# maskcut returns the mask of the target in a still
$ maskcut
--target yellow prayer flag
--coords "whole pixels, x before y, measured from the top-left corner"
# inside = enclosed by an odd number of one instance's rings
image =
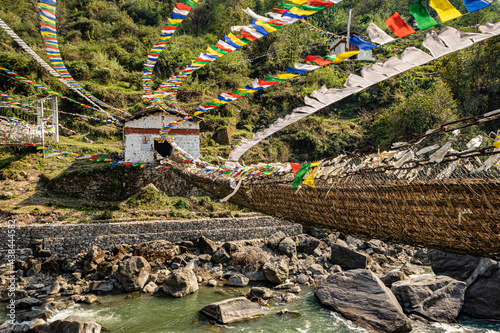
[[[206,51],[211,54],[214,55],[221,57],[223,56],[223,54],[218,52],[213,49],[209,47],[208,47]]]
[[[277,29],[273,27],[265,22],[261,20],[256,20],[256,23],[254,23],[261,26],[268,32],[273,32],[277,30]]]
[[[198,111],[197,111],[193,113],[193,116],[196,116],[203,113],[204,112]]]
[[[444,22],[445,22],[459,17],[463,15],[447,0],[430,0],[430,6],[435,9],[439,16],[443,23]]]
[[[235,36],[231,33],[230,32],[227,36],[232,42],[240,46],[242,46],[246,45],[245,43],[240,40]]]
[[[500,136],[496,138],[497,140],[497,141],[493,143],[493,146],[497,148],[500,148]]]
[[[227,104],[228,102],[217,99],[215,99],[211,100],[215,103],[223,104]]]
[[[280,74],[276,76],[280,79],[289,79],[299,76],[295,74]]]
[[[170,19],[169,17],[168,22],[172,24],[180,23],[184,20],[182,19]]]
[[[351,52],[346,52],[338,54],[333,61],[334,64],[336,64],[340,63],[346,59],[347,59],[361,52],[359,51],[349,51]]]
[[[301,5],[307,2],[307,0],[289,0],[286,2],[291,2],[298,5]]]
[[[140,167],[143,168],[144,168],[144,166],[148,165],[146,164],[141,164]]]
[[[314,178],[317,168],[318,167],[314,167],[308,176],[302,183],[302,184],[307,185],[311,187],[315,188]]]
[[[297,7],[293,7],[290,11],[292,14],[299,15],[306,15],[308,16],[316,13],[317,11],[312,10],[306,11],[308,10],[302,10]]]

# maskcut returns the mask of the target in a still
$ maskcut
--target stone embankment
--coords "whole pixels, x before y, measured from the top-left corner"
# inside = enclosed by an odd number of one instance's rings
[[[51,311],[64,309],[78,303],[88,304],[97,302],[100,295],[111,293],[139,292],[166,297],[181,297],[198,292],[200,285],[215,287],[224,284],[242,288],[243,298],[228,299],[211,304],[200,303],[200,310],[206,316],[224,324],[248,320],[257,320],[263,315],[260,306],[289,303],[303,296],[301,286],[316,286],[315,295],[321,303],[361,326],[375,332],[403,332],[411,330],[415,322],[454,322],[461,313],[479,318],[498,320],[500,299],[498,288],[500,269],[498,262],[477,258],[457,256],[399,245],[392,245],[376,240],[366,241],[337,233],[319,233],[313,229],[311,233],[291,236],[279,231],[261,240],[215,242],[203,235],[194,241],[184,240],[173,242],[158,240],[130,244],[118,243],[105,249],[93,244],[89,250],[73,255],[52,252],[41,248],[21,250],[14,266],[17,280],[15,305],[17,309],[30,309],[35,306],[47,308],[47,312],[24,312],[17,317],[16,332],[57,332],[58,327],[75,325],[80,333],[90,327],[97,333],[102,329],[99,324],[72,317],[50,323]],[[8,279],[0,274],[3,301],[7,301]],[[251,281],[265,281],[275,287],[247,286]],[[436,274],[426,274],[422,267],[430,265]],[[6,322],[0,325],[0,332],[10,332]]]
[[[294,224],[268,216],[249,216],[247,217],[219,218],[208,218],[189,220],[163,220],[110,223],[106,222],[100,223],[74,224],[41,224],[21,225],[16,227],[16,245],[20,248],[33,248],[40,247],[51,252],[72,256],[89,249],[92,244],[106,249],[113,244],[134,244],[157,240],[166,240],[173,242],[184,240],[194,241],[203,236],[218,241],[231,241],[247,239],[260,239],[268,237],[277,231],[283,231],[287,235],[295,235],[302,232],[302,225]],[[0,227],[0,239],[6,239],[10,228],[6,225]],[[4,241],[0,250],[4,252],[9,249]]]

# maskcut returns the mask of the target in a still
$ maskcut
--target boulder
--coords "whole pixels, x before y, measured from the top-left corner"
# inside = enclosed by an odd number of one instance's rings
[[[241,274],[234,274],[229,278],[228,283],[231,286],[243,287],[248,285],[249,281],[249,280],[245,275]]]
[[[314,237],[307,235],[304,236],[299,242],[298,247],[298,251],[301,252],[308,254],[313,254],[315,249],[320,245],[320,240]]]
[[[331,260],[334,265],[340,265],[342,269],[347,269],[345,270],[354,269],[362,269],[366,268],[368,260],[368,256],[362,253],[357,252],[350,249],[342,244],[332,243],[331,248],[332,251],[331,256]]]
[[[152,294],[156,293],[158,289],[158,286],[152,281],[148,283],[142,290],[143,293]]]
[[[235,243],[231,242],[227,242],[222,245],[222,246],[226,251],[228,254],[232,254],[239,251],[240,249],[240,247]]]
[[[41,269],[45,271],[56,272],[59,270],[59,259],[58,255],[54,254],[55,255],[52,255],[46,260],[42,263],[41,268]]]
[[[97,265],[101,262],[104,261],[105,253],[105,252],[101,250],[98,246],[94,245],[92,245],[92,246],[86,255],[84,259],[83,266],[83,272],[86,274],[92,272],[93,272],[97,269]]]
[[[447,323],[453,321],[458,315],[463,304],[466,285],[464,282],[456,280],[447,276],[433,276],[425,274],[402,281],[393,283],[391,289],[407,314],[413,314],[424,318],[430,321],[443,322]]]
[[[466,281],[470,276],[479,264],[480,258],[470,256],[466,256],[451,254],[436,250],[428,250],[427,254],[431,262],[432,269],[436,275],[445,275],[461,281]]]
[[[468,287],[465,293],[465,299],[462,312],[477,318],[498,320],[500,317],[500,294],[499,290],[500,282],[500,267],[489,277],[480,276],[472,285]]]
[[[258,304],[252,302],[244,297],[237,297],[239,298],[228,299],[210,304],[201,309],[200,312],[210,317],[223,324],[229,324],[256,319],[260,317],[264,316],[264,312]]]
[[[220,264],[228,262],[230,258],[230,256],[226,251],[225,249],[221,247],[213,253],[212,257],[212,261],[217,264]]]
[[[189,267],[185,267],[173,271],[163,283],[163,290],[168,294],[174,297],[180,298],[199,290],[198,280],[193,270]]]
[[[16,308],[25,309],[31,309],[31,307],[41,305],[43,302],[40,300],[35,298],[29,297],[24,297],[24,298],[17,300],[16,300],[14,304],[15,304]]]
[[[317,264],[312,264],[306,269],[312,273],[312,275],[322,275],[326,272],[324,272],[324,268],[321,265]]]
[[[384,284],[386,286],[389,288],[391,288],[392,284],[396,282],[401,281],[405,279],[405,274],[401,271],[391,271],[381,277],[381,280]]]
[[[289,267],[289,258],[284,256],[279,256],[281,257],[274,258],[264,264],[263,269],[264,274],[267,280],[271,282],[276,284],[280,284],[284,282],[288,279]]]
[[[144,257],[148,261],[154,261],[156,260],[165,262],[171,260],[180,253],[180,249],[178,245],[173,245],[172,243],[165,240],[157,240],[153,241],[142,243],[135,247],[133,254],[135,256],[140,256]]]
[[[28,332],[39,333],[100,333],[102,327],[97,323],[87,318],[80,317],[76,316],[70,316],[62,320],[57,320],[49,324],[44,324],[35,326]]]
[[[280,231],[279,231],[275,233],[268,238],[267,239],[267,246],[272,249],[275,249],[281,241],[283,239],[287,236],[286,235],[284,232]]]
[[[309,282],[310,281],[310,277],[307,275],[302,273],[300,274],[296,277],[296,282],[300,284],[304,284]]]
[[[331,275],[321,283],[315,291],[315,296],[319,299],[321,303],[332,308],[336,311],[340,312],[343,316],[372,331],[381,332],[405,332],[411,330],[412,326],[410,321],[406,316],[396,298],[392,293],[373,272],[363,269],[357,269],[344,272],[336,273]]]
[[[203,254],[207,254],[211,255],[214,254],[217,249],[217,247],[214,242],[207,238],[203,236],[201,236],[198,241],[198,246],[200,250]]]
[[[289,237],[287,237],[282,240],[281,241],[278,246],[278,249],[280,253],[287,256],[291,258],[291,257],[296,256],[297,252],[296,244],[294,240]]]
[[[263,287],[252,287],[249,293],[248,294],[248,298],[252,299],[256,298],[267,299],[271,298],[273,296],[273,292],[271,289]]]
[[[148,280],[151,272],[151,267],[147,261],[143,257],[137,256],[133,256],[122,261],[119,266],[117,273],[119,280],[127,292],[137,291],[142,289]]]

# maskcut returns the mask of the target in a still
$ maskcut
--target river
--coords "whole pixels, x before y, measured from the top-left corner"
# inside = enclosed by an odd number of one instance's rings
[[[315,298],[311,287],[304,287],[297,301],[284,305],[277,305],[273,307],[265,307],[265,316],[258,320],[234,324],[226,327],[214,325],[204,316],[199,314],[199,310],[204,306],[211,303],[229,298],[240,296],[244,288],[219,287],[215,288],[201,286],[199,292],[179,299],[172,298],[165,296],[156,296],[134,293],[129,297],[123,294],[117,295],[99,296],[101,304],[83,305],[78,305],[66,310],[55,312],[51,320],[62,319],[69,315],[76,315],[90,318],[110,329],[110,333],[150,333],[173,332],[273,332],[279,333],[292,332],[367,332],[336,313],[322,306]],[[464,332],[485,333],[500,332],[500,323],[481,321],[468,318],[461,318],[458,323],[450,324],[416,324],[412,332],[423,333],[452,332]],[[299,312],[302,316],[296,317],[289,315],[277,315],[276,313],[284,308]],[[226,294],[215,292],[221,288]]]

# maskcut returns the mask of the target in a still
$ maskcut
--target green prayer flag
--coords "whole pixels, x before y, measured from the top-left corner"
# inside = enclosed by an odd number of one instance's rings
[[[304,164],[297,172],[293,181],[292,182],[292,188],[295,189],[301,184],[303,178],[308,171],[311,167],[311,164]]]
[[[191,7],[194,7],[196,4],[196,2],[188,0],[182,0],[184,3]]]
[[[418,28],[422,30],[426,29],[433,26],[437,25],[437,22],[432,18],[427,10],[423,5],[421,0],[418,1],[410,4],[409,3],[409,8],[411,15],[415,18]]]

